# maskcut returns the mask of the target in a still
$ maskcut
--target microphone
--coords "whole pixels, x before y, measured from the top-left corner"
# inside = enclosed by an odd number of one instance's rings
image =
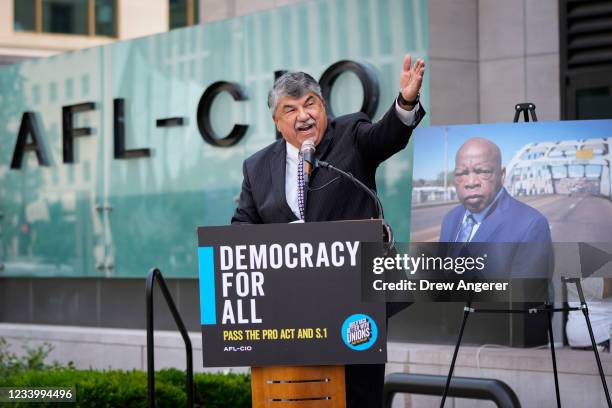
[[[315,166],[315,160],[314,156],[316,149],[315,145],[313,140],[307,138],[302,144],[300,151],[302,155],[303,159],[304,179],[304,190],[307,191],[308,190],[310,177]]]

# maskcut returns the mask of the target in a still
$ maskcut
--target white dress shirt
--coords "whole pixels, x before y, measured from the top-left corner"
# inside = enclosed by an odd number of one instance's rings
[[[285,185],[285,189],[286,199],[289,206],[298,219],[300,219],[299,205],[298,203],[297,176],[299,157],[299,152],[298,148],[286,142],[286,162]]]
[[[289,206],[298,219],[300,219],[300,214],[299,210],[297,184],[297,174],[299,157],[299,149],[291,144],[286,143],[286,162],[285,185],[286,200]],[[408,126],[413,126],[416,118],[416,111],[420,108],[418,103],[410,112],[401,108],[396,99],[395,106],[396,114],[403,123]]]

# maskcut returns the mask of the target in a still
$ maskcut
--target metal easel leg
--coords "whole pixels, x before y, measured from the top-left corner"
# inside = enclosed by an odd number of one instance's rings
[[[557,366],[556,363],[556,357],[554,341],[552,322],[552,314],[551,305],[547,303],[546,308],[548,323],[548,332],[550,344],[551,353],[553,369],[554,377],[557,406],[559,408],[561,408],[561,403],[559,387]]]
[[[458,352],[469,313],[475,311],[471,307],[471,301],[468,301],[464,309],[464,313],[462,322],[459,334],[454,351],[454,352],[446,382],[445,388],[443,394],[440,406],[440,408],[444,407],[445,402],[450,386],[451,381]]]
[[[590,337],[598,368],[603,387],[607,402],[608,408],[612,408],[612,403],[609,392],[606,382],[599,354],[592,329],[590,320],[588,314],[588,308],[586,303],[581,303],[581,308],[585,317]],[[579,285],[579,290],[582,291]]]
[[[565,279],[565,282],[570,282],[575,284],[577,289],[581,304],[580,308],[581,308],[585,318],[597,364],[605,395],[606,397],[608,408],[612,408],[612,403],[606,381],[597,347],[594,336],[590,320],[588,313],[588,308],[583,292],[581,285],[580,279],[574,278],[569,279]]]

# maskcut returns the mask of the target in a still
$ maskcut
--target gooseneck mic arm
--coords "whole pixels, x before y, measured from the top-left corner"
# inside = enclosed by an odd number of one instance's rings
[[[326,168],[339,173],[350,180],[359,187],[363,190],[373,199],[376,204],[377,208],[378,216],[380,219],[384,219],[384,215],[381,203],[375,192],[354,176],[350,173],[340,169],[334,166],[327,162],[319,160],[316,160],[316,167]]]
[[[350,173],[340,169],[325,161],[314,159],[314,167],[319,167],[328,169],[338,173],[350,180],[369,195],[374,201],[376,205],[378,213],[378,217],[382,220],[383,226],[387,235],[387,242],[389,245],[389,249],[393,248],[395,243],[393,233],[391,227],[385,220],[382,205],[378,197],[374,191]]]

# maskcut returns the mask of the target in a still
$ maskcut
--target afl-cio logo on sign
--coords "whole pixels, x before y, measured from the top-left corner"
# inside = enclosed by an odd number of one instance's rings
[[[249,352],[253,350],[252,346],[228,346],[224,347],[224,352]]]
[[[370,316],[363,314],[355,314],[348,317],[344,322],[342,328],[342,338],[345,344],[351,349],[361,351],[369,349],[376,341],[378,333],[378,329],[376,323]]]

